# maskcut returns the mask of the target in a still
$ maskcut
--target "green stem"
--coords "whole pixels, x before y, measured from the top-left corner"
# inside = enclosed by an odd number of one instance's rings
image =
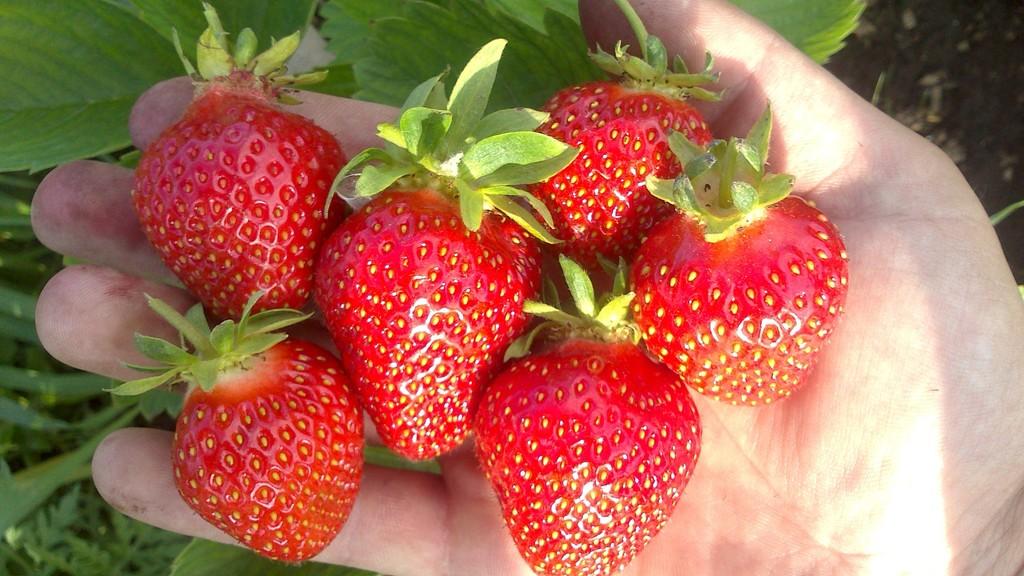
[[[628,0],[615,0],[615,3],[626,18],[641,48],[644,60],[646,61],[648,56],[647,51],[647,45],[648,33],[642,21],[637,13]]]
[[[719,191],[718,200],[720,208],[727,209],[733,207],[732,188],[732,184],[735,178],[735,170],[738,158],[738,149],[734,142],[735,139],[731,139],[724,156],[722,160],[721,169],[721,175],[719,183]]]
[[[1002,209],[990,217],[990,221],[993,226],[995,226],[999,224],[1019,209],[1024,208],[1024,200],[1020,200]]]

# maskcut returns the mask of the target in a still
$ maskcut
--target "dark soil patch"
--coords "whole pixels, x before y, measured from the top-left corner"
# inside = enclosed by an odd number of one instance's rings
[[[990,214],[1024,197],[1024,10],[1024,2],[1013,0],[966,2],[955,0],[869,1],[861,25],[843,50],[828,63],[828,68],[854,90],[909,127],[941,146],[956,162]],[[996,228],[1018,283],[1024,283],[1024,208]]]

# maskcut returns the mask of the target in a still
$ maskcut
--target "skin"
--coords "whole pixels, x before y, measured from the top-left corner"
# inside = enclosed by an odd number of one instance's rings
[[[940,150],[869,105],[771,31],[726,4],[711,1],[655,0],[633,3],[654,34],[695,65],[706,49],[716,54],[724,101],[702,108],[716,136],[743,135],[771,99],[776,121],[772,144],[771,168],[797,175],[797,193],[814,200],[844,233],[850,257],[850,286],[846,314],[807,386],[792,398],[767,410],[738,408],[695,397],[704,422],[704,448],[694,476],[670,524],[624,573],[630,575],[720,574],[1014,574],[1024,569],[1024,422],[1024,308],[998,241],[978,200],[952,162]],[[78,161],[52,171],[36,195],[33,216],[38,237],[54,249],[96,263],[62,270],[44,289],[37,313],[38,333],[49,352],[68,365],[118,378],[134,377],[118,361],[139,361],[130,341],[133,330],[168,337],[167,330],[144,306],[143,291],[183,308],[190,303],[132,225],[127,172],[115,166]],[[504,530],[497,503],[466,446],[442,459],[443,477],[369,467],[352,516],[338,538],[318,559],[399,575],[530,575]],[[227,538],[193,514],[174,491],[168,454],[169,432],[131,429],[114,432],[96,451],[93,476],[100,493],[124,513],[163,528],[227,542]],[[297,109],[334,132],[349,155],[370,144],[374,125],[395,113],[383,107],[306,93]],[[131,126],[136,146],[144,146],[178,115],[189,98],[188,82],[174,81],[156,86],[137,104]],[[582,0],[582,17],[589,36],[606,47],[631,35],[610,1]]]

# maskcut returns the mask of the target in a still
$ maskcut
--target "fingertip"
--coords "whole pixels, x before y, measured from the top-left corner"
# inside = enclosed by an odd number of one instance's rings
[[[140,96],[133,107],[130,116],[129,123],[131,138],[135,147],[144,150],[169,126],[178,120],[192,99],[194,90],[192,82],[188,77],[177,77],[157,83]]]

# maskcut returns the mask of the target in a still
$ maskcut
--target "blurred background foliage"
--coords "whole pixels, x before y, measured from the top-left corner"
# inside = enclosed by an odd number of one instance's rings
[[[52,166],[84,157],[129,165],[134,158],[126,123],[134,101],[152,84],[183,73],[171,43],[171,29],[177,29],[189,55],[204,24],[198,0],[0,0],[0,123],[0,575],[167,575],[182,576],[248,574],[343,576],[367,572],[312,563],[299,567],[271,564],[242,549],[184,537],[141,524],[113,510],[100,499],[90,480],[89,460],[95,447],[109,431],[131,424],[171,428],[180,398],[161,390],[131,401],[113,401],[105,391],[113,381],[60,365],[40,347],[34,324],[35,301],[46,280],[67,263],[34,239],[29,216],[33,192]],[[599,77],[587,57],[574,0],[212,0],[229,31],[251,26],[263,42],[299,29],[307,31],[300,57],[304,64],[329,68],[330,78],[314,90],[396,105],[414,85],[448,67],[459,70],[478,47],[496,36],[510,41],[499,75],[493,106],[538,105],[562,86]],[[733,0],[737,5],[764,20],[819,62],[829,58],[857,26],[864,7],[863,0]],[[386,465],[402,465],[401,459],[372,448],[367,459]]]

